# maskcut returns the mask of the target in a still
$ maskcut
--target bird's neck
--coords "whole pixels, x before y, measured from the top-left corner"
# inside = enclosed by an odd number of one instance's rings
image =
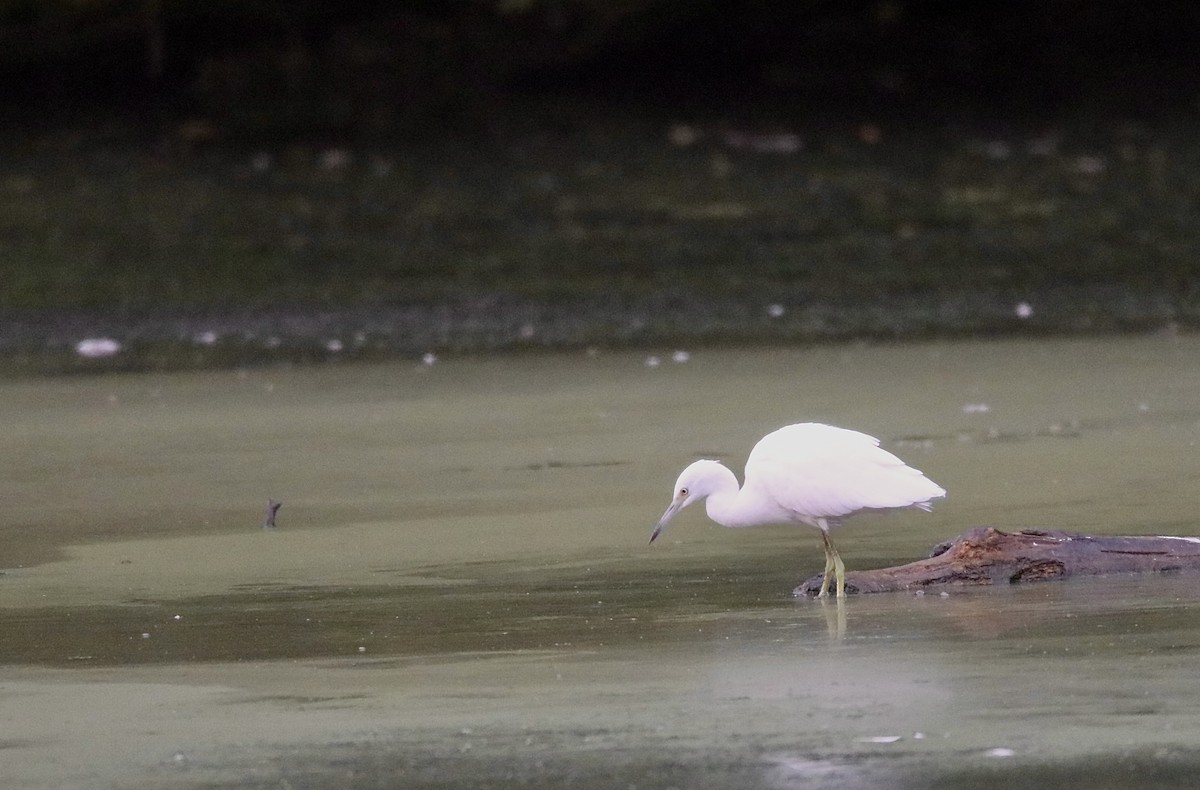
[[[723,526],[732,528],[749,526],[762,522],[750,509],[742,496],[736,476],[730,471],[722,467],[723,473],[717,487],[706,499],[706,511],[710,519]]]

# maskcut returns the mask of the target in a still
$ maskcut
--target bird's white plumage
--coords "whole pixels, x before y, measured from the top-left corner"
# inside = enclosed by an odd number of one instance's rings
[[[799,521],[817,526],[817,519],[826,519],[827,523],[863,510],[900,508],[909,506],[928,507],[928,501],[946,495],[944,490],[893,454],[879,447],[879,440],[867,434],[817,423],[802,423],[784,427],[765,436],[752,450],[746,464],[743,497],[770,501],[786,521]]]
[[[677,479],[671,503],[652,531],[652,543],[678,511],[695,501],[706,500],[707,515],[722,526],[743,527],[774,523],[805,523],[822,530],[826,556],[826,571],[820,594],[825,596],[831,572],[836,572],[838,596],[844,594],[844,566],[828,538],[828,528],[847,516],[863,511],[918,507],[928,510],[930,501],[945,496],[945,490],[891,453],[879,447],[879,440],[867,434],[817,423],[803,423],[786,426],[763,437],[750,452],[745,468],[745,484],[739,488],[736,476],[717,461],[699,460],[686,467]]]

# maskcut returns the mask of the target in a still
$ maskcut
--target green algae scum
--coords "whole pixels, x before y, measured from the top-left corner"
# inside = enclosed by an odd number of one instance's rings
[[[128,374],[0,382],[0,499],[0,782],[7,788],[545,787],[875,788],[1191,786],[1200,764],[1200,685],[1192,681],[1200,638],[1200,581],[1186,577],[1125,576],[1009,587],[855,596],[843,602],[792,599],[791,588],[822,568],[821,541],[811,528],[722,529],[688,510],[652,548],[645,543],[679,469],[694,457],[719,457],[738,473],[754,440],[778,426],[809,418],[870,432],[949,490],[932,512],[859,518],[838,531],[838,546],[852,569],[908,562],[970,526],[1047,527],[1102,533],[1195,535],[1196,447],[1200,432],[1200,340],[1162,337],[702,350],[683,355],[610,352],[174,374]],[[267,499],[282,501],[275,530],[261,528]]]

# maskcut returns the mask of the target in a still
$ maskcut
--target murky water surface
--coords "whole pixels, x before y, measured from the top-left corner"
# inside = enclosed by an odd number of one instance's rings
[[[807,418],[868,430],[951,492],[935,511],[860,518],[834,535],[851,570],[906,562],[971,526],[1045,526],[1105,533],[1195,534],[1200,474],[1200,338],[1151,338],[693,352],[686,362],[606,352],[402,365],[21,381],[0,385],[0,501],[0,776],[5,787],[822,787],[1191,786],[1200,764],[1200,577],[1115,577],[1007,588],[853,597],[843,603],[791,599],[791,588],[822,569],[820,542],[812,529],[723,530],[689,509],[653,548],[645,543],[680,468],[697,456],[723,457],[736,469],[762,433]],[[275,531],[259,528],[267,498],[284,501]]]

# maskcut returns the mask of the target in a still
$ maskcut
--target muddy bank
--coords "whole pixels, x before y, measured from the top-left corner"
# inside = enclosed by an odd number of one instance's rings
[[[159,312],[148,314],[65,312],[0,316],[0,370],[18,373],[99,372],[113,370],[165,370],[295,362],[402,359],[431,361],[440,356],[497,352],[632,347],[660,353],[674,349],[743,344],[807,344],[855,339],[880,340],[947,338],[974,335],[1027,337],[1114,332],[1187,332],[1200,327],[1200,305],[1160,290],[1095,285],[1055,287],[1017,297],[1010,293],[908,294],[877,302],[817,300],[799,290],[770,292],[751,299],[708,299],[682,295],[630,298],[600,295],[581,303],[496,297],[442,304],[380,305],[334,308],[279,308]],[[88,340],[115,340],[111,350],[94,356],[85,350]]]
[[[181,143],[172,124],[147,129],[120,122],[10,134],[0,140],[0,206],[11,242],[0,249],[0,365],[17,371],[214,367],[261,361],[399,357],[534,348],[812,342],[840,339],[1192,329],[1200,324],[1195,163],[1200,156],[1193,118],[1148,122],[1084,118],[1021,122],[875,118],[819,119],[785,108],[653,112],[542,101],[508,106],[481,129],[448,131],[440,140],[246,142],[222,137]],[[80,361],[75,345],[86,338],[111,338],[121,351],[104,361]]]

